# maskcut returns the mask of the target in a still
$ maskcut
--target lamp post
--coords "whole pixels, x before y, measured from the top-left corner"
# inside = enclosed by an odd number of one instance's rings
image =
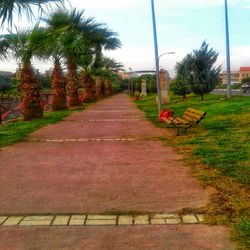
[[[158,47],[157,35],[156,24],[155,11],[154,4],[154,0],[151,0],[152,17],[153,29],[155,53],[155,57],[156,73],[156,81],[158,97],[158,117],[160,116],[161,106],[162,103],[161,98],[160,86],[159,75],[159,64]]]
[[[229,33],[228,16],[228,11],[227,0],[223,0],[225,1],[225,15],[226,33],[226,48],[227,72],[227,84],[228,98],[230,98],[232,97],[231,82],[231,71],[230,54],[230,50]]]
[[[158,62],[160,62],[160,58],[165,55],[171,54],[175,54],[175,52],[168,52],[161,54],[158,58]]]

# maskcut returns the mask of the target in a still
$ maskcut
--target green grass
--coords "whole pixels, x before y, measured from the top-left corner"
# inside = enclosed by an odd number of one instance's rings
[[[250,186],[250,97],[234,97],[230,100],[224,97],[217,95],[206,95],[204,102],[200,101],[200,97],[190,96],[184,100],[180,97],[171,97],[171,102],[163,106],[164,109],[170,109],[174,110],[174,116],[182,116],[186,108],[190,107],[207,112],[207,116],[201,122],[198,126],[188,130],[187,135],[177,136],[174,128],[171,128],[173,135],[168,144],[176,147],[181,152],[186,152],[184,148],[188,148],[188,157],[196,159],[203,163],[209,169],[216,169],[217,174],[213,181],[222,183],[227,181],[229,177],[236,185],[241,186],[248,190]],[[249,197],[242,200],[248,200],[247,210],[242,212],[238,207],[239,212],[234,219],[238,233],[238,239],[243,239],[244,244],[250,248],[249,236],[250,234],[250,218]],[[167,127],[163,124],[156,121],[157,113],[157,106],[155,100],[156,95],[151,95],[137,102],[138,107],[144,111],[147,118],[153,122],[157,127]],[[211,179],[208,172],[200,178],[207,181]],[[231,200],[238,195],[237,193],[228,195]]]
[[[0,147],[6,146],[16,142],[19,142],[23,140],[27,136],[36,130],[45,126],[49,124],[52,124],[62,120],[65,117],[71,114],[73,112],[71,111],[58,111],[56,112],[49,112],[45,113],[43,118],[41,119],[30,121],[20,121],[0,126]]]
[[[162,108],[174,110],[174,116],[181,116],[187,107],[192,107],[207,112],[207,117],[199,124],[200,134],[195,138],[193,137],[196,133],[197,128],[188,129],[188,136],[181,136],[180,139],[179,144],[192,144],[194,147],[193,154],[200,158],[204,163],[220,170],[222,175],[227,175],[234,178],[240,183],[250,185],[250,97],[235,97],[230,100],[224,99],[216,95],[211,95],[206,96],[206,100],[202,102],[199,97],[190,97],[183,101],[181,98],[172,98],[172,102]],[[139,101],[138,102],[138,106],[146,113],[146,117],[156,124],[157,110],[155,102],[155,96],[151,96]],[[165,126],[162,124],[158,126]]]
[[[243,221],[242,222],[235,226],[236,231],[237,229],[238,235],[238,239],[244,242],[246,247],[247,247],[248,250],[250,247],[250,220],[246,218],[245,218],[241,220]]]

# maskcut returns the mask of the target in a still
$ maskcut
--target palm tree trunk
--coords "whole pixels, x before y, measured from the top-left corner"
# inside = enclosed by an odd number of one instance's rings
[[[78,92],[77,76],[76,71],[76,67],[75,65],[68,62],[68,67],[67,84],[67,89],[69,93],[69,106],[71,107],[75,107],[80,105],[80,102]]]
[[[24,105],[24,120],[29,120],[38,119],[43,117],[43,109],[41,103],[40,91],[40,87],[38,81],[35,77],[32,70],[30,63],[24,63],[22,68],[21,71],[21,83],[22,101]]]
[[[104,96],[106,97],[110,95],[111,95],[111,85],[109,80],[105,80],[104,83]]]
[[[94,81],[91,76],[88,72],[84,72],[81,78],[82,85],[84,89],[84,91],[83,102],[88,103],[86,102],[90,102],[94,100],[93,93],[93,85]]]
[[[54,68],[52,74],[52,82],[53,100],[52,107],[53,111],[65,110],[68,108],[67,105],[66,88],[66,84],[59,61],[55,60]]]
[[[96,94],[96,89],[97,89],[95,80],[93,80],[92,83],[92,92],[93,100],[96,100],[97,99]]]
[[[96,77],[95,79],[96,85],[95,83],[96,87],[96,95],[95,95],[97,99],[103,98],[102,87],[103,89],[103,82],[101,78],[102,77]]]
[[[100,44],[96,44],[95,49],[95,59],[93,67],[96,68],[100,68],[102,65],[101,66],[102,62],[102,48]]]

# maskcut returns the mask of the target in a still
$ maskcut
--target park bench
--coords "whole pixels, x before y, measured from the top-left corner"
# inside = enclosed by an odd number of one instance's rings
[[[182,117],[178,117],[172,118],[174,117],[163,118],[163,120],[167,123],[168,127],[174,127],[178,129],[178,131],[177,135],[179,135],[183,132],[186,133],[187,129],[196,125],[205,117],[206,113],[202,111],[191,108],[187,108],[185,111],[183,116]]]

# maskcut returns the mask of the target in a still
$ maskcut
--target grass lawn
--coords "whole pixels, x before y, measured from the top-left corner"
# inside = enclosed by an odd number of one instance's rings
[[[23,121],[13,122],[8,124],[0,125],[0,147],[6,146],[16,142],[22,141],[23,139],[31,133],[38,129],[43,127],[49,124],[55,123],[61,120],[65,117],[71,114],[74,111],[70,111],[66,110],[68,111],[47,112],[44,113],[44,117],[41,119],[39,119],[31,121]]]
[[[174,110],[174,116],[181,116],[187,107],[191,107],[197,109],[207,112],[207,116],[201,122],[198,127],[190,128],[186,135],[176,136],[176,128],[165,128],[171,130],[170,134],[171,140],[169,138],[163,139],[167,144],[173,146],[180,152],[185,154],[187,162],[192,163],[194,173],[200,179],[204,186],[212,186],[216,188],[217,194],[213,196],[210,206],[205,211],[218,218],[216,221],[212,220],[211,223],[228,223],[234,226],[237,235],[237,239],[242,239],[246,247],[250,247],[250,203],[249,199],[250,177],[250,97],[234,97],[229,100],[218,95],[206,95],[204,102],[200,101],[200,97],[190,95],[184,100],[180,97],[172,97],[170,103],[163,106],[164,109],[170,109]],[[151,95],[137,102],[138,107],[144,111],[147,118],[153,122],[156,126],[162,127],[166,127],[166,124],[156,122],[157,112],[157,107],[155,101],[155,95]]]

